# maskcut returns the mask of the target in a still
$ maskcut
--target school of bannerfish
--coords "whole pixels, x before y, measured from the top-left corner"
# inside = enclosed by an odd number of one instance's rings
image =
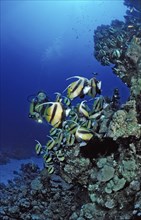
[[[62,163],[65,159],[62,150],[63,148],[67,148],[79,143],[80,147],[86,146],[88,142],[98,135],[95,131],[96,123],[97,118],[101,117],[102,110],[108,106],[104,98],[101,94],[101,81],[98,81],[95,77],[88,79],[84,77],[78,76],[74,76],[67,79],[68,80],[74,78],[78,79],[67,86],[64,92],[67,90],[67,96],[64,96],[60,93],[55,93],[56,97],[54,102],[46,102],[38,106],[45,105],[46,107],[44,118],[52,127],[50,130],[50,135],[46,137],[50,138],[45,145],[42,145],[37,139],[35,148],[37,155],[42,155],[44,160],[44,165],[47,169],[50,174],[54,172],[55,168],[54,167],[54,161],[57,160]],[[84,100],[82,101],[75,106],[73,106],[71,101],[77,97],[84,98],[86,95],[90,96],[94,101],[92,106],[92,110],[86,103],[88,101]],[[100,96],[96,98],[95,97],[98,93]]]

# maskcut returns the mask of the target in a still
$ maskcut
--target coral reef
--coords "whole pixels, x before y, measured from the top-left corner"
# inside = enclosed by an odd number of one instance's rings
[[[103,25],[97,28],[94,38],[95,46],[95,50],[94,54],[97,60],[103,65],[107,65],[114,64],[113,71],[125,83],[130,87],[130,96],[128,101],[121,106],[117,105],[119,97],[117,92],[114,94],[117,100],[106,100],[103,96],[99,96],[94,102],[92,108],[83,101],[72,107],[70,100],[66,96],[62,103],[62,98],[58,92],[56,101],[51,103],[52,105],[47,112],[49,113],[54,112],[54,117],[57,117],[56,110],[59,114],[59,124],[56,118],[57,126],[53,122],[52,117],[48,120],[52,126],[49,137],[50,139],[45,145],[36,140],[36,152],[43,156],[45,168],[40,172],[36,166],[32,164],[23,165],[21,169],[21,173],[17,173],[17,177],[6,186],[0,184],[0,218],[4,220],[11,219],[21,219],[86,220],[92,219],[102,220],[106,219],[121,220],[140,219],[141,215],[141,119],[141,25],[141,8],[138,0],[135,1],[137,4],[130,0],[125,0],[125,3],[128,7],[124,22],[116,20],[112,21],[111,25]],[[87,94],[94,98],[96,94],[100,94],[100,82],[93,78],[89,80],[83,77],[75,76],[78,80],[72,83],[68,87],[69,98],[74,98],[72,92],[81,85],[78,96],[82,98]],[[66,112],[70,106],[69,116],[62,117],[62,112]],[[65,110],[62,108],[65,102]]]
[[[107,136],[112,138],[115,140],[121,137],[124,138],[133,136],[137,138],[141,137],[141,124],[138,124],[137,117],[137,115],[135,101],[133,100],[128,102],[124,105],[123,109],[121,109],[115,112],[109,125],[107,133]]]
[[[129,10],[127,10],[127,15],[123,17],[125,17],[125,23],[117,20],[112,21],[110,25],[102,25],[98,27],[95,31],[94,39],[95,43],[95,50],[94,54],[97,60],[101,62],[102,65],[107,65],[114,64],[113,68],[112,68],[115,74],[122,79],[123,82],[127,84],[130,88],[131,96],[130,98],[136,100],[136,104],[137,112],[141,112],[141,53],[141,6],[139,1],[132,1],[128,0],[130,1],[125,1],[125,5],[129,6]],[[140,116],[138,115],[139,122],[141,122]],[[135,11],[139,15],[137,16],[135,15]]]
[[[25,219],[25,220],[30,219],[46,219],[50,220],[55,219],[57,220],[62,219],[69,219],[69,215],[75,210],[76,210],[79,205],[82,204],[83,200],[87,201],[86,195],[81,190],[79,187],[71,185],[67,183],[58,175],[54,174],[50,177],[45,169],[40,173],[37,166],[32,164],[26,164],[21,167],[21,172],[17,174],[17,178],[14,179],[14,181],[9,181],[9,184],[6,186],[2,184],[0,186],[0,219],[6,220]],[[79,193],[81,193],[81,197],[79,197]],[[70,189],[73,187],[73,190]]]

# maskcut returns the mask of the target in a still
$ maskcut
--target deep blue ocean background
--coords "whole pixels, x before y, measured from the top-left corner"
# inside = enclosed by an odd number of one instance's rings
[[[27,1],[1,0],[1,53],[0,86],[0,124],[1,128],[0,135],[0,147],[2,151],[11,152],[23,157],[29,155],[34,154],[35,138],[44,144],[50,127],[46,124],[38,124],[28,118],[29,106],[27,99],[29,95],[35,94],[40,90],[44,90],[52,100],[54,97],[54,92],[62,92],[70,82],[65,79],[74,75],[81,75],[91,79],[93,72],[99,72],[97,79],[102,80],[102,95],[111,96],[114,88],[119,88],[122,104],[127,100],[129,93],[128,88],[112,72],[111,67],[103,67],[93,56],[94,50],[94,44],[93,39],[94,31],[100,24],[109,25],[113,19],[117,19],[123,21],[126,10],[126,8],[123,4],[123,0],[118,0],[68,1],[47,1],[29,0]]]

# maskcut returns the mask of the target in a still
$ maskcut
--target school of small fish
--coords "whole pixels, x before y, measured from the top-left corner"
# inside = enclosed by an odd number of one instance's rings
[[[78,79],[77,80],[68,85],[64,91],[68,90],[67,91],[67,96],[64,96],[60,93],[55,93],[56,97],[54,102],[48,102],[42,103],[39,107],[42,105],[46,105],[46,109],[44,114],[44,118],[52,127],[50,130],[50,134],[47,141],[46,145],[42,145],[40,142],[36,140],[37,144],[36,144],[35,148],[37,155],[43,155],[44,165],[47,169],[50,174],[54,172],[55,168],[54,167],[54,161],[64,162],[65,158],[62,151],[62,150],[72,146],[79,142],[80,147],[88,145],[86,144],[98,135],[95,131],[95,126],[97,118],[100,118],[104,109],[108,106],[104,98],[101,94],[101,81],[99,81],[94,77],[88,80],[87,78],[79,76],[75,76],[67,79],[68,80],[74,78]],[[84,100],[82,101],[75,106],[72,106],[72,100],[77,97],[84,98],[86,95],[90,96],[94,101],[91,108],[85,103],[88,101]],[[100,97],[94,97],[99,93]]]

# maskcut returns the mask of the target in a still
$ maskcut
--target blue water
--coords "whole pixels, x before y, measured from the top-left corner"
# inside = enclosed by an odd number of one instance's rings
[[[2,0],[1,3],[1,95],[0,120],[1,128],[0,147],[2,150],[16,152],[22,155],[34,152],[35,138],[44,144],[49,129],[49,125],[44,125],[38,124],[28,118],[29,104],[27,101],[27,96],[36,93],[40,90],[45,90],[50,98],[54,98],[54,92],[62,92],[68,84],[67,78],[74,75],[80,75],[92,78],[92,72],[99,72],[97,78],[102,81],[102,94],[112,96],[113,89],[119,87],[122,104],[126,101],[129,95],[127,87],[112,72],[111,67],[104,67],[96,61],[93,55],[94,49],[93,34],[95,29],[102,24],[110,24],[112,20],[116,19],[124,21],[124,17],[126,9],[122,0],[73,1],[29,1]]]

